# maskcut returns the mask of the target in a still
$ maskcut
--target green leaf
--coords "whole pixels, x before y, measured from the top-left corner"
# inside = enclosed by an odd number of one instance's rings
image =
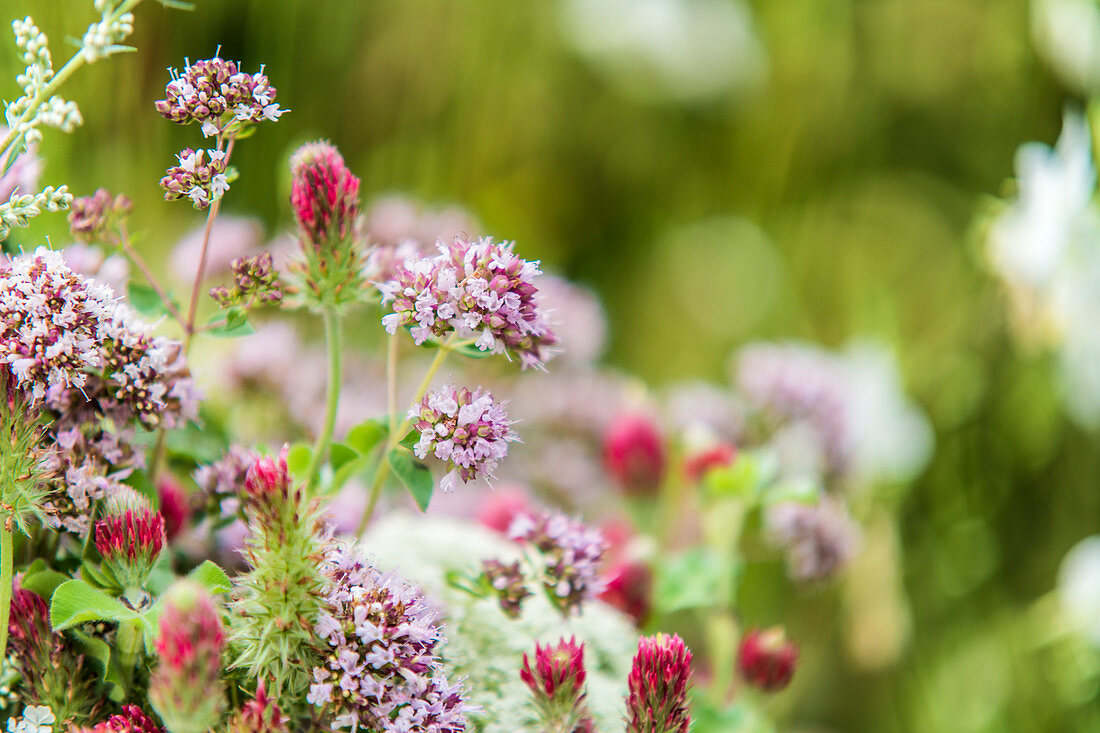
[[[50,614],[52,627],[57,632],[82,623],[93,621],[121,621],[137,618],[138,614],[124,606],[116,599],[102,591],[95,589],[83,580],[70,580],[58,587],[52,596]]]
[[[455,353],[470,359],[484,359],[494,355],[492,351],[482,350],[473,343],[469,342],[453,347],[452,350]]]
[[[33,592],[45,599],[51,598],[57,587],[70,580],[69,576],[48,568],[44,560],[40,558],[34,561],[25,572],[21,584],[22,588]]]
[[[429,469],[422,462],[418,460],[407,450],[399,446],[390,450],[387,455],[387,459],[395,476],[408,489],[421,511],[426,511],[430,502],[434,488],[434,480]]]
[[[80,653],[91,660],[99,675],[110,688],[109,696],[111,700],[117,703],[122,701],[125,697],[124,681],[118,666],[112,656],[110,647],[101,639],[87,634],[79,630],[71,630],[71,634]]]
[[[338,443],[333,443],[330,447],[330,462],[334,471],[338,470],[347,464],[359,457],[359,453],[349,446]]]
[[[207,323],[206,332],[215,337],[224,338],[235,338],[252,334],[256,331],[248,320],[246,312],[235,309],[231,309],[220,314],[215,313]]]
[[[210,560],[206,560],[187,575],[188,579],[201,585],[213,594],[228,593],[232,588],[231,582],[224,570]]]
[[[288,468],[293,475],[300,479],[304,479],[312,460],[312,450],[310,446],[302,441],[291,445],[287,454],[287,462]]]
[[[350,429],[345,439],[346,444],[362,456],[368,455],[373,450],[387,437],[388,429],[376,419],[371,419],[357,425]]]
[[[170,313],[160,296],[150,285],[131,280],[127,287],[127,296],[129,303],[134,310],[145,317],[156,318],[166,315]]]
[[[207,464],[215,462],[225,455],[228,448],[228,442],[221,432],[190,422],[183,426],[169,431],[166,435],[166,445],[169,453],[176,457],[188,459],[198,464]]]
[[[667,613],[686,609],[710,607],[721,601],[722,575],[728,567],[727,563],[707,548],[694,548],[667,558],[658,568],[654,594],[655,604],[660,612]]]

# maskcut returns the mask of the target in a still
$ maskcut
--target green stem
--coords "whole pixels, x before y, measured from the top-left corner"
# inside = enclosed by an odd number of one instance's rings
[[[82,47],[53,75],[50,81],[35,94],[24,111],[17,119],[14,124],[9,125],[9,130],[0,142],[0,155],[7,150],[19,134],[18,129],[21,123],[29,121],[36,113],[40,104],[51,96],[81,67],[87,62]],[[143,0],[128,0],[103,19],[110,23],[114,21],[137,6]]]
[[[9,618],[12,594],[13,570],[13,538],[12,531],[6,526],[0,526],[0,654],[6,655]]]
[[[311,459],[307,473],[308,481],[308,493],[312,493],[318,483],[321,465],[330,445],[334,432],[342,378],[342,349],[340,316],[334,309],[326,309],[323,314],[329,366],[325,419],[322,429],[313,447]]]
[[[390,430],[390,436],[384,451],[379,458],[379,464],[369,489],[370,493],[367,507],[362,516],[356,532],[356,536],[361,536],[366,528],[380,497],[382,487],[389,470],[387,455],[406,435],[410,427],[410,422],[407,415],[396,428]],[[424,397],[433,379],[450,353],[453,340],[453,335],[448,341],[442,344],[410,403],[415,404]],[[390,424],[396,422],[395,413],[391,409]],[[387,364],[388,371],[397,369],[394,358],[394,365]],[[395,379],[388,374],[388,378]]]
[[[139,621],[135,619],[120,623],[116,635],[116,640],[119,651],[119,661],[122,672],[127,685],[131,683],[134,669],[138,663],[143,641],[143,632]]]

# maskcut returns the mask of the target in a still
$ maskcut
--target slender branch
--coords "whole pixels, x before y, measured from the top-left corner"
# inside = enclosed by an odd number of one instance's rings
[[[199,263],[192,288],[185,327],[185,354],[189,353],[190,347],[195,331],[195,322],[201,290],[204,279],[209,250],[209,245],[214,222],[220,209],[221,197],[211,203],[204,228]],[[230,137],[226,151],[225,160],[227,167],[232,154],[236,139]],[[222,150],[222,141],[219,137],[217,149]]]
[[[313,447],[311,459],[307,473],[308,478],[307,493],[312,493],[317,485],[324,456],[328,451],[334,432],[342,379],[342,349],[340,316],[335,310],[325,309],[323,316],[328,356],[328,364],[329,368],[325,417],[322,429]]]
[[[135,266],[139,269],[149,285],[156,293],[168,311],[181,327],[186,328],[185,323],[179,311],[157,279],[151,269],[135,248],[131,244],[125,224],[120,229],[119,246]]]
[[[19,129],[20,125],[30,120],[37,112],[39,105],[55,93],[59,87],[81,67],[87,62],[83,52],[83,45],[53,76],[47,84],[39,89],[31,99],[23,113],[17,118],[14,124],[10,124],[8,131],[0,142],[0,154],[6,151],[20,134]],[[111,23],[137,6],[143,0],[128,0],[102,19]]]
[[[396,429],[392,429],[385,450],[379,458],[379,464],[370,486],[368,504],[362,516],[356,532],[357,537],[363,534],[366,528],[379,500],[383,484],[389,470],[389,463],[385,455],[402,441],[410,427],[410,421],[406,415]],[[448,341],[440,345],[438,352],[409,404],[415,404],[422,399],[435,376],[451,351],[454,339],[453,335]],[[395,420],[394,411],[391,411],[391,426]]]

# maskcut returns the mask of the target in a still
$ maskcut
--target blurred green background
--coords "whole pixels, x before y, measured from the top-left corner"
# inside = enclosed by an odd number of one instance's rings
[[[155,261],[201,217],[185,205],[163,203],[157,181],[180,148],[198,143],[197,130],[168,124],[152,111],[173,66],[215,53],[265,68],[290,114],[240,145],[234,159],[243,174],[226,200],[225,211],[262,217],[273,235],[288,223],[286,157],[297,143],[323,135],[338,145],[362,180],[365,198],[398,190],[432,202],[462,204],[498,237],[518,240],[520,252],[599,291],[613,325],[609,360],[659,385],[691,376],[724,381],[729,353],[747,339],[796,336],[836,346],[857,335],[876,335],[896,348],[909,390],[929,414],[938,433],[934,462],[914,486],[893,496],[900,542],[913,636],[891,663],[870,665],[849,653],[838,625],[836,592],[801,597],[781,618],[804,643],[805,664],[794,689],[774,702],[798,731],[1081,731],[1100,729],[1100,660],[1085,644],[1052,632],[1050,593],[1066,549],[1100,526],[1100,453],[1097,438],[1066,422],[1047,358],[1019,351],[1008,334],[1001,292],[981,265],[971,227],[984,195],[1001,193],[1019,143],[1034,139],[1054,142],[1069,95],[1034,54],[1024,0],[762,0],[748,4],[760,53],[755,78],[716,93],[684,96],[663,92],[629,63],[609,70],[571,44],[557,0],[199,0],[193,13],[166,10],[149,0],[139,8],[134,53],[86,68],[63,92],[80,104],[86,124],[72,136],[45,131],[43,184],[67,183],[78,196],[103,186],[135,199],[134,227]],[[91,17],[89,0],[0,0],[6,18],[32,13],[62,58],[62,35],[80,36]],[[44,215],[21,238],[66,242],[64,218]],[[18,57],[10,41],[0,45],[4,97],[14,97]]]

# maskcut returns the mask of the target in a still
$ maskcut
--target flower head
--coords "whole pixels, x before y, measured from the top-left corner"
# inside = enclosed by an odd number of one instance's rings
[[[523,665],[519,675],[530,690],[539,712],[542,724],[549,730],[573,731],[591,723],[585,707],[585,688],[584,643],[578,644],[575,638],[566,639],[562,638],[557,644],[549,645],[536,644],[533,666],[526,652],[523,656]]]
[[[523,366],[543,368],[557,342],[542,308],[536,279],[541,274],[537,263],[524,260],[513,253],[513,243],[496,243],[490,237],[473,241],[457,236],[451,243],[439,243],[439,254],[432,258],[409,260],[397,267],[393,281],[379,285],[384,303],[389,305],[392,312],[383,318],[383,325],[390,334],[406,325],[417,344],[455,334],[459,339],[469,339],[483,352],[515,354]]]
[[[737,456],[737,449],[732,443],[717,442],[691,453],[685,458],[682,469],[687,480],[692,483],[699,483],[712,469],[726,467],[732,465]]]
[[[526,580],[518,562],[504,563],[497,559],[483,561],[482,571],[489,584],[498,595],[501,608],[511,618],[518,618],[520,614],[522,603],[531,594],[526,587]]]
[[[90,728],[84,727],[73,727],[69,733],[165,733],[163,728],[159,726],[155,720],[136,705],[123,705],[121,713],[113,715],[106,720]]]
[[[858,529],[842,503],[832,497],[825,497],[815,505],[787,502],[770,507],[766,516],[769,533],[773,542],[786,550],[788,572],[793,579],[800,582],[820,582],[828,579],[840,572],[856,553],[859,539]]]
[[[28,705],[24,710],[20,719],[8,719],[8,730],[12,733],[53,733],[53,725],[56,721],[56,717],[48,706],[42,706]]]
[[[278,705],[268,696],[262,679],[257,688],[255,697],[244,704],[240,710],[230,719],[227,729],[227,733],[288,733],[287,723]]]
[[[245,489],[245,484],[248,472],[259,456],[239,445],[231,445],[224,457],[214,463],[200,467],[195,471],[193,478],[206,499],[208,511],[217,510],[223,517],[235,514],[240,506],[240,499]]]
[[[493,478],[493,473],[498,463],[507,453],[507,443],[519,439],[511,428],[503,404],[494,402],[491,394],[480,389],[457,388],[452,384],[425,395],[423,401],[409,410],[408,419],[413,422],[420,436],[413,452],[422,459],[432,456],[449,464],[452,470],[439,482],[444,491],[453,491],[459,478],[464,482],[484,477]]]
[[[242,306],[246,309],[257,304],[277,304],[282,301],[283,295],[278,272],[274,267],[271,252],[263,252],[257,255],[235,258],[230,265],[233,275],[232,287],[216,287],[209,292],[211,296],[221,308]]]
[[[739,673],[744,680],[755,687],[770,692],[779,691],[788,685],[796,669],[799,653],[798,647],[786,639],[784,631],[780,626],[766,630],[754,629],[744,635],[739,647],[737,663]]]
[[[173,69],[172,80],[166,85],[166,98],[155,102],[156,110],[167,119],[180,124],[199,123],[205,136],[219,135],[231,129],[237,129],[246,124],[278,119],[286,110],[279,107],[275,100],[277,91],[270,83],[262,68],[255,75],[241,72],[237,63],[216,57],[190,63],[180,75]]]
[[[550,598],[565,615],[579,613],[583,603],[597,596],[604,588],[598,574],[607,545],[601,532],[561,513],[542,512],[537,514],[522,514],[516,517],[509,532],[510,537],[517,541],[530,544],[539,552],[543,566],[542,579]]]
[[[115,312],[113,297],[108,289],[73,273],[64,263],[60,253],[40,247],[32,254],[0,263],[0,360],[15,377],[17,384],[40,401],[50,389],[80,388],[87,382],[89,371],[102,369],[106,364],[99,346],[101,335]]]
[[[129,214],[132,207],[130,200],[123,195],[113,196],[106,189],[100,188],[93,195],[75,198],[71,204],[69,216],[70,232],[80,242],[102,242],[110,229]]]
[[[330,647],[324,666],[314,668],[308,701],[317,706],[333,705],[339,718],[366,729],[420,733],[458,733],[466,730],[464,693],[460,685],[449,683],[436,650],[443,638],[434,613],[420,594],[399,578],[385,576],[364,560],[356,546],[334,547],[328,551],[323,571],[327,579],[327,607],[317,622],[316,633]]]
[[[102,557],[105,568],[123,589],[141,589],[166,541],[163,517],[152,509],[147,500],[126,486],[120,489],[108,499],[106,516],[95,525],[95,547]]]
[[[627,700],[628,724],[626,733],[688,733],[691,721],[687,694],[691,679],[691,652],[678,635],[657,634],[640,640],[628,679],[629,694]]]
[[[170,731],[204,731],[219,720],[224,701],[220,678],[225,637],[220,616],[206,590],[191,581],[181,581],[169,590],[159,624],[159,634],[154,645],[160,662],[149,683],[149,700]]]
[[[632,618],[637,625],[642,626],[649,616],[652,604],[654,577],[652,569],[646,564],[638,560],[621,559],[613,563],[605,575],[605,587],[598,597],[604,602],[620,610]]]
[[[606,469],[623,489],[631,493],[649,494],[656,490],[663,479],[667,461],[665,440],[656,423],[647,417],[636,414],[626,414],[621,416],[610,425],[603,437],[603,456]]]
[[[165,200],[172,201],[186,197],[190,198],[195,209],[206,210],[214,200],[220,199],[229,188],[229,180],[226,174],[227,163],[225,151],[212,149],[208,150],[186,148],[177,155],[178,165],[167,168],[165,176],[161,178],[160,185],[165,191]]]
[[[351,173],[337,149],[326,142],[320,141],[304,145],[297,150],[291,160],[292,186],[291,203],[303,237],[303,243],[319,249],[347,238],[352,232],[358,212],[359,179]]]

